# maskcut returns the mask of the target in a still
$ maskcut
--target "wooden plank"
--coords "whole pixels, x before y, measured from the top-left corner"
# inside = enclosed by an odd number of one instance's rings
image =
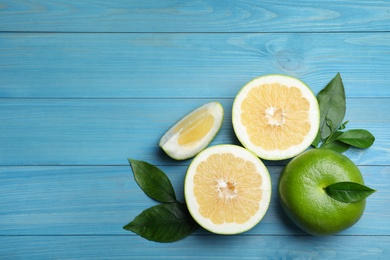
[[[141,0],[83,1],[4,0],[0,5],[0,259],[187,259],[362,259],[388,259],[390,254],[389,162],[390,150],[389,80],[390,56],[390,2],[386,0],[326,1],[257,1],[174,1]],[[286,216],[278,203],[277,184],[281,170],[287,162],[265,162],[271,173],[273,193],[270,208],[262,222],[249,232],[235,236],[218,236],[201,229],[179,243],[163,244],[150,242],[121,228],[143,210],[157,203],[146,196],[136,184],[126,158],[131,157],[155,163],[167,173],[175,188],[178,198],[183,201],[183,180],[189,161],[176,162],[167,157],[157,145],[160,137],[176,120],[199,105],[216,100],[221,101],[226,111],[223,127],[212,144],[238,143],[231,126],[231,107],[234,97],[242,85],[254,77],[270,73],[290,74],[303,80],[317,93],[337,72],[341,73],[346,88],[348,128],[362,128],[370,130],[376,137],[375,145],[367,150],[352,149],[346,153],[360,167],[367,185],[379,191],[368,198],[366,210],[361,220],[351,228],[335,236],[313,237],[298,229]]]
[[[30,236],[24,237],[0,236],[0,256],[6,259],[137,259],[267,259],[388,259],[390,244],[390,236],[344,236],[322,237],[296,236],[211,236],[196,236],[188,238],[179,242],[166,244],[150,242],[134,236]]]
[[[28,1],[20,1],[4,0],[0,7],[0,31],[35,31],[102,32],[231,32],[293,32],[334,31],[387,31],[389,19],[388,12],[390,5],[387,0],[369,1],[365,0],[347,1],[317,1],[305,0],[297,2],[292,0],[280,2],[270,1],[214,1],[210,0],[188,1],[131,0],[133,1],[117,0],[107,2],[95,1],[46,1],[42,0]]]
[[[282,73],[297,77],[305,82],[317,93],[339,72],[342,76],[348,97],[390,97],[390,87],[388,89],[390,60],[390,33],[341,33],[249,34],[225,33],[211,34],[203,33],[123,34],[21,33],[0,33],[0,97],[5,98],[185,98],[233,98],[244,84],[253,78],[266,74]]]
[[[168,157],[158,146],[159,139],[176,121],[195,108],[214,99],[74,99],[2,99],[0,103],[0,165],[127,165],[127,158],[131,157],[164,165],[172,165],[177,163]],[[352,149],[347,153],[354,162],[360,165],[388,165],[390,156],[390,136],[386,129],[390,129],[389,102],[387,98],[358,99],[347,99],[347,114],[345,119],[350,121],[348,129],[362,128],[371,131],[376,138],[375,144],[367,150]],[[231,123],[231,113],[232,99],[221,99],[225,112],[225,118],[221,129],[211,145],[229,143],[238,144]],[[272,164],[285,165],[284,161]],[[184,166],[188,161],[180,162]]]
[[[145,195],[134,180],[130,166],[109,166],[61,167],[37,166],[35,167],[0,167],[0,236],[30,236],[39,235],[43,236],[86,235],[129,235],[134,234],[121,228],[144,210],[158,203]],[[366,185],[378,191],[367,199],[367,204],[365,212],[360,221],[351,228],[339,233],[345,236],[390,236],[390,209],[387,204],[390,199],[390,166],[360,166]],[[271,175],[273,192],[269,209],[263,220],[244,236],[291,235],[307,235],[291,222],[280,207],[277,191],[277,185],[282,166],[268,166]],[[183,184],[187,166],[159,166],[167,175],[171,181],[176,193],[178,200],[184,202]],[[196,232],[197,235],[211,235],[207,231],[201,229]]]

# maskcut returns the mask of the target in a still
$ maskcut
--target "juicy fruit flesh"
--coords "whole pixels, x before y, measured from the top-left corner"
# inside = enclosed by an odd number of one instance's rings
[[[265,215],[268,209],[270,202],[272,189],[271,180],[268,170],[263,163],[258,157],[241,146],[225,144],[208,147],[197,155],[190,164],[186,174],[184,188],[186,204],[191,215],[198,224],[207,230],[217,234],[237,234],[247,231],[257,225]]]
[[[193,157],[208,146],[220,129],[222,124],[224,112],[222,105],[218,102],[213,101],[205,104],[197,108],[186,115],[174,124],[160,139],[159,145],[165,152],[168,155],[172,158],[178,160],[184,160]]]
[[[262,197],[262,192],[261,188],[262,182],[262,178],[257,171],[255,165],[251,162],[227,153],[223,154],[215,154],[208,157],[207,160],[200,163],[197,168],[197,173],[194,178],[194,194],[199,207],[199,211],[202,216],[211,220],[214,224],[231,223],[244,223],[258,211]]]
[[[203,138],[210,131],[214,124],[214,118],[212,114],[207,113],[207,109],[203,109],[198,111],[179,124],[174,130],[173,133],[179,133],[178,144],[184,146],[193,145],[197,141]]]
[[[291,87],[283,85],[279,83],[270,83],[261,85],[250,90],[247,96],[241,105],[242,112],[241,116],[241,120],[246,129],[252,143],[266,150],[285,150],[290,147],[301,143],[309,132],[311,128],[309,117],[310,104],[308,100],[302,96],[301,90],[296,87]]]
[[[312,149],[296,157],[286,166],[281,175],[279,181],[279,194],[281,204],[286,213],[295,224],[308,233],[315,235],[329,235],[337,233],[350,227],[360,219],[365,209],[365,200],[353,203],[345,203],[337,201],[326,194],[325,187],[337,182],[350,181],[364,184],[363,178],[357,166],[345,156],[331,150],[322,149]]]

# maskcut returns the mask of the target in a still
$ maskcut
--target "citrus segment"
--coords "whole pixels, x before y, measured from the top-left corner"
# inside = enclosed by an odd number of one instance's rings
[[[219,145],[208,148],[195,157],[188,169],[185,180],[185,197],[190,213],[197,222],[206,229],[212,232],[222,234],[237,234],[248,230],[253,227],[262,219],[266,212],[270,203],[271,187],[271,181],[268,171],[262,162],[252,153],[241,147],[233,145]]]
[[[319,109],[316,97],[309,88],[302,82],[292,77],[281,75],[268,75],[254,79],[246,84],[236,96],[233,106],[233,125],[235,133],[242,144],[247,148],[262,158],[272,160],[285,159],[293,157],[308,148],[313,141],[317,134],[319,126]]]
[[[160,141],[159,146],[171,157],[178,160],[183,160],[194,156],[206,147],[210,143],[221,127],[223,118],[223,108],[219,102],[210,102],[197,108],[185,116],[169,129],[162,137]]]
[[[178,144],[181,145],[186,145],[190,146],[196,144],[196,141],[201,139],[210,131],[214,124],[214,116],[208,113],[207,109],[203,109],[196,112],[190,115],[187,119],[182,121],[174,130],[174,133],[179,133]]]

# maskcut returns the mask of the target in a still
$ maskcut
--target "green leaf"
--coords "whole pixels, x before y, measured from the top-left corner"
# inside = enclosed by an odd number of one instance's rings
[[[324,141],[324,145],[326,142],[330,142],[336,140],[337,137],[343,133],[342,131],[334,131],[336,132],[332,132],[330,136],[328,136]]]
[[[172,185],[165,173],[155,166],[143,161],[128,159],[132,168],[134,175],[136,181],[140,187],[145,193],[147,195],[153,199],[160,202],[167,203],[175,202],[176,198],[174,190]]]
[[[176,203],[163,204],[159,204],[148,209],[147,209],[140,214],[131,222],[123,227],[125,229],[133,232],[149,240],[157,242],[172,242],[180,240],[191,234],[198,229],[198,225],[191,216],[185,204],[174,202]]]
[[[317,97],[320,109],[320,126],[319,130],[321,139],[323,140],[328,137],[331,133],[337,129],[342,122],[344,118],[346,110],[346,101],[344,88],[342,80],[339,72],[328,84],[324,89],[320,91]],[[329,119],[332,123],[331,127],[328,125]]]
[[[374,143],[375,139],[374,137],[369,131],[361,129],[353,129],[355,130],[350,130],[343,132],[334,139],[337,140],[346,144],[359,148],[367,148],[371,146]]]
[[[321,140],[320,132],[318,132],[316,137],[312,143],[311,145],[315,147],[316,148],[318,148],[319,144],[320,144]]]
[[[340,153],[342,153],[348,150],[350,146],[350,145],[334,140],[328,142],[323,145],[321,145],[321,148],[331,149]]]
[[[339,130],[343,130],[347,127],[345,126],[347,125],[349,121],[346,121],[340,125],[338,129]]]
[[[330,131],[330,133],[335,132],[333,131],[337,129],[333,127],[333,123],[331,119],[327,116],[325,116],[325,122],[328,127]]]
[[[331,197],[341,202],[347,203],[351,203],[360,201],[366,198],[370,195],[376,191],[366,186],[357,183],[351,182],[340,182],[329,185],[325,189],[326,193]]]
[[[350,145],[335,140],[338,136],[342,134],[342,132],[340,131],[335,131],[337,132],[332,132],[330,136],[329,136],[322,142],[321,147],[322,148],[331,149],[340,153],[342,153],[349,149]]]

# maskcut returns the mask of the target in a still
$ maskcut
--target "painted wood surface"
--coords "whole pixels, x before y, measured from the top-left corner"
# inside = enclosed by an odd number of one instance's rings
[[[135,1],[60,1],[7,1],[0,2],[0,259],[309,259],[388,259],[390,255],[390,137],[389,133],[390,123],[390,1],[213,1],[209,0],[187,1]],[[276,162],[264,161],[272,176],[273,190],[270,208],[262,222],[246,233],[235,236],[218,236],[201,229],[191,236],[177,243],[163,244],[148,241],[121,228],[143,210],[156,203],[144,195],[135,182],[126,158],[142,159],[155,164],[167,173],[173,184],[179,200],[183,201],[183,180],[190,160],[177,162],[165,155],[158,146],[159,137],[178,119],[199,105],[215,100],[221,102],[225,110],[225,118],[221,131],[211,144],[238,143],[231,126],[231,108],[235,95],[244,84],[254,77],[270,73],[290,74],[306,82],[317,94],[337,72],[341,73],[346,91],[348,128],[365,128],[376,136],[375,144],[367,150],[352,149],[345,154],[360,167],[367,185],[379,191],[368,198],[366,210],[360,221],[350,229],[329,237],[313,237],[298,229],[286,216],[280,207],[276,187],[280,173],[287,161]]]
[[[170,98],[216,98],[233,98],[246,82],[259,75],[281,73],[292,75],[304,81],[317,93],[340,71],[342,75],[348,97],[390,97],[390,75],[389,71],[390,63],[390,33],[220,33],[216,34],[204,33],[158,33],[113,34],[101,33],[94,34],[72,33],[0,33],[0,86],[0,97],[13,98]]]
[[[22,167],[2,167],[0,171],[1,185],[0,197],[2,198],[2,225],[0,229],[1,234],[13,236],[29,236],[38,234],[43,236],[58,235],[131,235],[121,228],[145,209],[157,203],[145,195],[136,184],[129,166],[24,166]],[[360,166],[365,182],[379,191],[368,199],[365,214],[357,225],[339,234],[349,236],[386,236],[390,231],[387,217],[390,213],[387,198],[390,194],[390,182],[387,166]],[[268,166],[272,179],[273,191],[270,208],[262,222],[245,234],[250,236],[259,235],[290,235],[306,235],[293,225],[283,212],[278,202],[277,185],[282,166]],[[183,183],[187,166],[160,166],[170,179],[175,190],[178,200],[184,202]],[[205,236],[212,234],[200,228],[196,233]]]
[[[92,1],[62,0],[48,1],[42,0],[28,1],[24,0],[18,1],[6,0],[1,3],[0,30],[5,31],[43,31],[56,32],[61,31],[72,32],[173,32],[291,32],[304,31],[311,32],[316,31],[327,32],[334,31],[338,32],[353,31],[387,31],[390,19],[389,14],[390,3],[386,0],[371,1],[367,0],[343,1],[335,0],[327,1],[323,0],[319,1],[303,0],[299,1],[289,0],[283,2],[270,0],[262,1],[248,1],[198,0],[194,1],[184,0],[150,0],[146,1],[134,0]]]
[[[218,259],[336,259],[385,259],[389,252],[389,246],[390,241],[388,236],[382,237],[337,236],[331,237],[321,237],[316,239],[306,236],[250,236],[218,237],[214,235],[201,236],[197,235],[192,236],[182,241],[177,242],[174,246],[170,244],[157,244],[151,245],[148,241],[132,236],[98,236],[24,236],[4,238],[0,236],[0,242],[4,248],[3,255],[5,259],[42,259],[42,255],[48,255],[55,259],[77,259],[81,258],[90,259],[205,259],[213,260]],[[10,249],[17,247],[18,251]],[[370,243],[364,242],[370,239]]]
[[[182,165],[190,162],[178,162],[170,159],[158,146],[159,139],[176,121],[197,107],[214,99],[172,99],[2,99],[0,105],[1,112],[0,116],[1,128],[0,142],[2,146],[0,152],[2,165],[128,165],[127,158],[132,157],[160,165]],[[373,133],[376,138],[375,144],[367,150],[352,149],[345,153],[359,165],[387,165],[390,157],[390,134],[385,130],[390,128],[389,100],[385,98],[353,98],[347,100],[348,109],[345,119],[351,121],[347,124],[349,129],[366,129]],[[225,113],[225,117],[221,130],[211,144],[230,143],[238,144],[231,124],[231,107],[234,99],[215,99],[223,105]],[[285,161],[271,163],[284,166]]]

